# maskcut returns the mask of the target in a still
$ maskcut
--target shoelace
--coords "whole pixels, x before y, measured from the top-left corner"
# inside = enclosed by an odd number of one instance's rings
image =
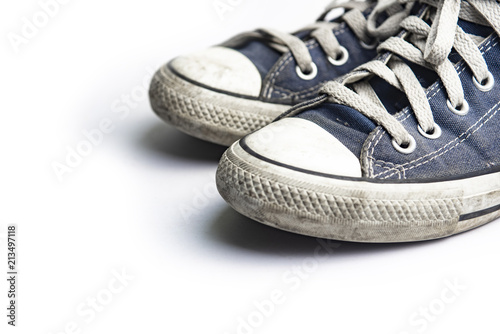
[[[332,64],[340,65],[344,63],[348,54],[346,49],[340,45],[333,31],[341,23],[324,21],[329,12],[338,8],[346,11],[341,18],[352,30],[365,48],[376,48],[378,39],[385,39],[400,31],[399,24],[409,13],[409,6],[404,7],[396,0],[383,0],[379,1],[371,0],[362,2],[358,1],[350,1],[334,0],[325,10],[316,23],[303,28],[293,34],[286,33],[271,29],[260,29],[238,35],[223,44],[226,45],[237,45],[252,39],[259,39],[268,42],[270,46],[283,53],[290,51],[303,75],[308,75],[314,72],[316,67],[313,61],[305,41],[294,35],[306,31],[311,31],[310,36],[317,40]],[[380,14],[387,13],[388,17],[383,24],[377,26],[376,21]],[[372,6],[376,1],[377,4],[367,19],[362,12]]]
[[[393,145],[399,152],[410,153],[416,148],[415,140],[402,125],[397,118],[388,112],[369,83],[369,79],[374,75],[381,78],[405,94],[412,108],[419,125],[419,132],[429,138],[438,138],[441,132],[439,125],[434,122],[433,114],[424,89],[413,71],[401,58],[432,70],[439,76],[448,95],[448,109],[463,116],[469,109],[457,70],[448,58],[453,47],[472,71],[475,85],[482,91],[489,91],[494,86],[494,79],[478,47],[478,40],[463,31],[458,24],[458,18],[483,25],[488,24],[500,35],[500,4],[494,0],[421,0],[427,7],[421,15],[408,17],[400,24],[404,31],[397,37],[390,37],[377,48],[379,52],[386,52],[377,59],[361,66],[344,77],[341,82],[328,82],[320,92],[326,95],[330,102],[343,104],[353,108],[387,130],[393,139]],[[423,18],[429,18],[432,23],[431,27]]]

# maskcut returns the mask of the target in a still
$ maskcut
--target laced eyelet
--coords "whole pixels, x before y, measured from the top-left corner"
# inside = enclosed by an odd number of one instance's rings
[[[370,50],[374,49],[378,46],[378,42],[375,38],[370,45],[362,41],[360,41],[360,45],[365,49]]]
[[[442,131],[439,125],[435,123],[434,122],[433,131],[432,133],[425,132],[419,124],[418,126],[418,130],[421,135],[429,139],[437,139],[442,135]]]
[[[347,49],[345,47],[341,46],[340,47],[341,52],[340,55],[336,58],[338,59],[331,58],[333,57],[328,57],[328,60],[332,65],[337,66],[341,66],[345,64],[348,61],[349,57],[349,53]]]
[[[475,76],[473,76],[473,82],[478,89],[483,92],[487,92],[491,90],[493,87],[495,83],[495,80],[491,72],[488,72],[488,75],[486,79],[480,82],[477,80]]]
[[[310,73],[303,73],[299,66],[296,66],[296,72],[299,77],[304,80],[310,80],[314,79],[317,75],[318,73],[318,69],[315,63],[313,61],[311,64],[312,69]]]
[[[447,105],[450,111],[451,111],[457,115],[462,116],[466,115],[469,111],[469,105],[467,101],[465,100],[464,100],[462,105],[461,106],[457,108],[452,105],[449,99],[447,101]]]
[[[395,139],[392,139],[392,144],[395,149],[399,152],[405,154],[410,154],[414,152],[416,148],[416,142],[414,138],[415,137],[410,136],[410,141],[411,142],[407,143],[406,147],[401,146],[397,143]]]

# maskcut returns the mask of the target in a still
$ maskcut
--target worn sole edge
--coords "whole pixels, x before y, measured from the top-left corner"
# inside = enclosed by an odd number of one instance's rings
[[[461,233],[483,225],[500,217],[500,172],[458,180],[424,183],[377,183],[329,178],[306,174],[280,166],[274,165],[259,159],[243,150],[239,144],[235,142],[224,154],[219,165],[216,178],[219,191],[223,198],[237,211],[257,221],[276,228],[304,235],[337,240],[374,243],[410,242],[437,239]],[[327,199],[328,207],[311,204],[310,196]],[[421,219],[422,211],[428,211],[425,215],[436,217],[432,219]],[[359,218],[367,212],[376,219]],[[350,209],[344,203],[354,203]]]
[[[221,145],[229,146],[237,140],[246,135],[257,130],[273,121],[277,117],[290,108],[290,106],[263,102],[225,94],[196,85],[182,78],[174,73],[167,64],[160,68],[153,77],[150,87],[149,95],[152,108],[159,117],[168,123],[173,125],[180,130],[192,136]]]

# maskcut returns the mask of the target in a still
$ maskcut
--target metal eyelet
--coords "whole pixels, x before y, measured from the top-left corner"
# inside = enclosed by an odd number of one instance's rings
[[[348,61],[349,57],[349,53],[347,49],[345,47],[341,46],[340,47],[341,52],[338,58],[337,59],[331,58],[333,57],[328,57],[328,60],[332,65],[337,66],[341,66],[345,64]]]
[[[493,87],[495,83],[495,80],[491,72],[488,72],[488,74],[487,78],[482,81],[481,82],[477,80],[475,76],[473,76],[473,82],[478,89],[483,92],[487,92],[491,90]]]
[[[362,41],[360,41],[360,45],[365,49],[370,50],[374,49],[378,46],[378,42],[375,38],[375,40],[373,40],[372,44],[368,44]]]
[[[449,99],[447,101],[447,105],[450,110],[451,111],[457,115],[462,116],[466,115],[469,111],[470,110],[468,102],[465,100],[464,100],[462,105],[458,108],[454,107],[451,103]]]
[[[392,139],[392,144],[395,149],[399,152],[405,154],[410,154],[414,152],[416,148],[416,142],[413,136],[410,135],[410,142],[406,144],[408,145],[405,147],[400,146],[395,140],[396,139]]]
[[[311,64],[312,69],[310,73],[303,73],[299,66],[296,66],[296,70],[297,74],[301,79],[306,80],[310,80],[314,79],[317,75],[318,73],[318,69],[315,63],[313,61]]]
[[[435,123],[434,122],[433,131],[432,133],[425,132],[419,124],[418,126],[418,130],[421,135],[429,139],[437,139],[442,135],[442,131],[439,125]]]

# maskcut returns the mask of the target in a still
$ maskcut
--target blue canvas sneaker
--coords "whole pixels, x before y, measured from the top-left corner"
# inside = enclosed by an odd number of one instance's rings
[[[239,212],[261,222],[281,229],[312,236],[360,242],[403,242],[441,238],[470,230],[500,217],[500,4],[493,0],[426,0],[415,3],[417,14],[409,16],[401,23],[402,31],[379,46],[379,56],[340,79],[325,85],[318,98],[293,108],[278,120],[232,145],[223,156],[217,174],[217,185],[222,196]]]
[[[263,29],[239,35],[220,45],[192,54],[176,58],[160,69],[153,78],[150,89],[150,99],[153,110],[163,119],[190,135],[219,144],[229,145],[239,138],[268,124],[292,105],[317,95],[317,90],[326,82],[346,73],[376,56],[378,41],[389,37],[396,32],[397,24],[410,13],[407,5],[401,5],[395,0],[386,1],[373,11],[376,1],[337,1],[331,4],[317,22],[293,34],[289,34],[269,29]],[[340,11],[345,13],[333,21],[328,21],[329,14]]]

